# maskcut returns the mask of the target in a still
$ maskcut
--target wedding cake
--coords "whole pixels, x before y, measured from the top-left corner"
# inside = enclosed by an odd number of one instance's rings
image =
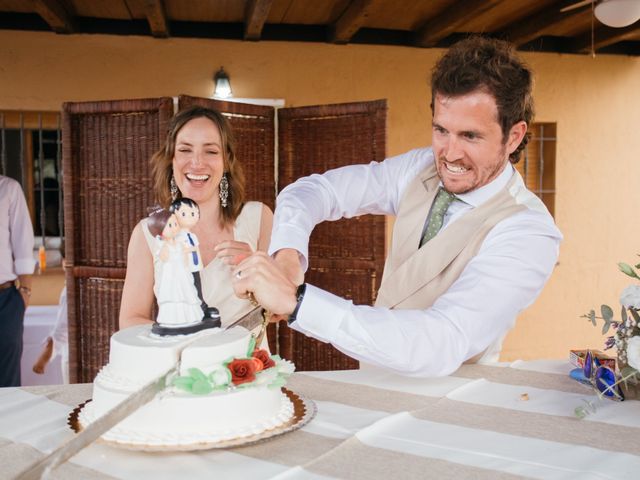
[[[294,369],[293,364],[263,350],[255,350],[255,339],[247,329],[238,326],[227,330],[219,328],[207,329],[191,335],[159,336],[151,333],[151,325],[140,325],[118,331],[111,337],[109,363],[101,369],[94,382],[92,400],[83,407],[78,416],[79,425],[85,427],[124,399],[178,364],[178,373],[168,379],[166,387],[150,402],[137,410],[101,437],[110,442],[143,446],[189,446],[249,437],[286,424],[294,414],[293,404],[281,388]]]

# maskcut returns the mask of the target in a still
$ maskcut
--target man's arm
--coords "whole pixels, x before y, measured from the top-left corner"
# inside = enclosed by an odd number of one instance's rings
[[[560,236],[555,227],[540,225],[538,231],[531,223],[533,218],[525,216],[518,221],[507,219],[493,229],[486,239],[477,256],[473,258],[453,285],[429,308],[422,310],[405,310],[357,306],[348,301],[316,288],[308,286],[296,320],[291,326],[301,332],[333,345],[346,354],[360,360],[394,370],[404,375],[421,376],[443,376],[455,371],[463,362],[483,352],[492,344],[503,337],[513,325],[517,315],[537,298],[552,271],[557,259]]]
[[[29,306],[29,300],[31,295],[32,277],[35,267],[35,261],[33,257],[34,241],[33,227],[24,195],[17,181],[14,185],[15,191],[10,204],[10,210],[9,214],[10,222],[10,240],[14,263],[14,270],[18,278],[20,286],[20,290],[25,306]]]
[[[556,263],[561,235],[550,220],[528,210],[500,223],[488,234],[477,256],[472,259],[452,286],[429,308],[421,310],[397,309],[355,305],[350,301],[309,285],[299,306],[296,319],[291,325],[294,329],[332,345],[353,358],[384,367],[405,375],[428,377],[446,375],[456,370],[465,361],[481,353],[498,340],[512,327],[519,312],[531,304],[540,293]],[[272,259],[253,255],[236,267],[242,274],[234,276],[234,289],[240,297],[251,291],[263,306],[275,314],[290,315],[296,307],[296,286],[284,276]]]
[[[306,271],[308,263],[308,243],[312,230],[318,223],[367,214],[395,215],[402,195],[408,183],[433,160],[431,149],[417,149],[380,162],[358,165],[352,165],[301,178],[288,186],[279,194],[274,219],[274,225],[269,251],[271,255],[283,249],[294,249],[302,255],[300,259],[302,271]],[[286,255],[288,261],[293,260],[293,254]],[[278,261],[285,260],[279,255],[275,255]]]

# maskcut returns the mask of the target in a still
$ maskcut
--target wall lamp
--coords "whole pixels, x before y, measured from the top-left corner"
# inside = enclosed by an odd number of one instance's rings
[[[224,71],[223,67],[221,67],[216,73],[214,77],[215,86],[214,91],[213,98],[224,99],[234,96],[231,88],[230,81],[228,74]]]

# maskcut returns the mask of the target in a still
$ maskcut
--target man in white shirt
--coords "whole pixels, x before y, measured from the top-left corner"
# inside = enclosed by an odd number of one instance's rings
[[[23,192],[18,182],[10,178],[0,175],[0,387],[20,386],[20,363],[22,352],[24,312],[29,303],[31,292],[31,283],[35,265],[33,257],[34,239],[33,228]]]
[[[541,291],[556,263],[561,236],[545,206],[526,187],[511,163],[516,163],[528,140],[526,133],[533,116],[531,72],[506,42],[473,37],[457,43],[437,62],[432,73],[433,147],[418,149],[369,165],[354,165],[303,178],[284,189],[278,198],[270,250],[275,259],[257,253],[237,265],[233,281],[237,295],[247,297],[251,291],[259,303],[275,314],[286,315],[292,328],[330,344],[352,357],[408,375],[437,376],[453,373],[464,361],[497,361],[502,341],[520,311],[530,305]],[[307,263],[309,234],[319,222],[366,214],[396,215],[392,243],[375,307],[361,306],[302,282]]]

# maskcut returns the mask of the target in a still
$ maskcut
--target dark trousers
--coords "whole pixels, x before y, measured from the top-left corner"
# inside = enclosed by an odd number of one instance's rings
[[[21,382],[20,371],[20,365],[23,347],[23,338],[25,306],[21,295],[15,287],[11,287],[0,291],[0,387],[20,386]]]

